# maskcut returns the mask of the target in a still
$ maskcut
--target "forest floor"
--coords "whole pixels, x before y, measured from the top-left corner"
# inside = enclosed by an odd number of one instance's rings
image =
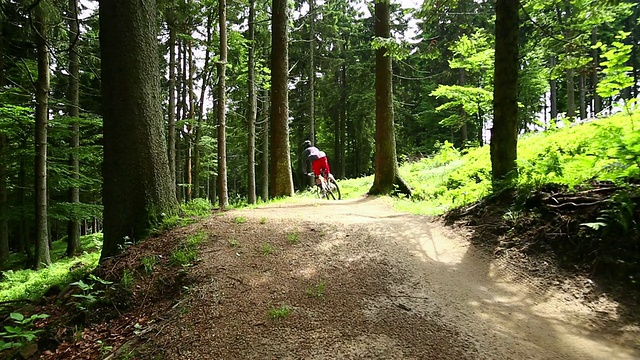
[[[500,251],[472,242],[469,228],[445,225],[441,219],[393,211],[388,198],[367,198],[331,202],[301,198],[297,203],[265,205],[257,208],[219,212],[204,221],[168,233],[128,249],[126,253],[101,267],[106,278],[123,269],[139,267],[142,258],[153,255],[161,259],[152,274],[144,276],[140,270],[127,311],[108,317],[105,310],[91,313],[94,325],[72,330],[69,322],[50,335],[50,350],[39,355],[48,359],[359,359],[640,359],[640,326],[630,315],[639,312],[599,289],[590,278],[558,270],[550,259],[533,261],[515,251]],[[178,240],[195,233],[206,234],[200,246],[198,262],[183,270],[169,265],[168,259]]]

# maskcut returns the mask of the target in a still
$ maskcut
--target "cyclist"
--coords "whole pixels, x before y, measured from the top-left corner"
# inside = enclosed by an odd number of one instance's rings
[[[320,176],[323,169],[326,174],[330,174],[330,169],[327,157],[325,153],[314,146],[312,146],[310,140],[303,141],[302,163],[303,173],[307,175],[307,162],[311,162],[311,168],[316,178],[316,184],[319,185],[321,184]]]

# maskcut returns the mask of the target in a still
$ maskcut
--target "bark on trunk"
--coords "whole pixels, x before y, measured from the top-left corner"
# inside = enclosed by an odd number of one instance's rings
[[[556,122],[558,114],[557,107],[557,82],[553,77],[550,81],[550,118],[551,122]],[[556,57],[551,57],[550,65],[552,70],[556,64]]]
[[[36,40],[38,64],[38,79],[36,85],[35,148],[35,220],[36,234],[34,268],[38,269],[51,263],[48,234],[47,211],[47,134],[48,112],[49,72],[49,56],[46,41],[47,24],[45,12],[41,5],[36,6],[34,23],[36,30]]]
[[[4,133],[0,133],[0,265],[9,257],[10,249],[8,227],[8,221],[7,217],[8,213],[7,194],[7,178],[8,174],[7,149],[8,144],[7,139],[7,135]],[[4,64],[4,58],[3,27],[3,19],[0,19],[0,90],[4,87],[5,83]]]
[[[263,114],[263,133],[262,156],[262,184],[261,197],[264,202],[268,201],[269,197],[269,132],[269,115],[270,111],[269,102],[269,92],[265,88],[263,99],[264,99],[263,103],[264,105],[262,110]]]
[[[271,80],[271,115],[270,134],[271,142],[270,172],[270,197],[292,196],[294,192],[290,154],[288,115],[288,34],[287,29],[289,20],[287,0],[272,0],[272,43],[271,66],[272,71]]]
[[[496,28],[494,84],[494,118],[490,148],[492,168],[492,175],[494,188],[498,188],[504,180],[510,180],[516,178],[517,140],[517,121],[518,117],[517,96],[518,60],[518,21],[519,0],[497,0],[496,7]]]
[[[189,107],[186,143],[186,163],[185,167],[186,181],[187,186],[185,200],[189,201],[192,199],[194,183],[193,182],[193,156],[193,150],[194,144],[193,133],[193,129],[195,125],[195,95],[194,88],[195,66],[193,59],[193,42],[190,38],[188,41],[188,71],[189,75],[187,80],[188,84],[188,91]]]
[[[169,39],[168,43],[169,51],[169,75],[168,90],[169,94],[168,105],[168,158],[170,172],[174,186],[177,186],[176,171],[176,48],[176,39],[175,16],[171,9],[168,18]]]
[[[567,117],[572,123],[575,119],[576,113],[575,94],[574,73],[574,69],[567,69],[566,72],[567,97]]]
[[[309,117],[309,139],[314,147],[315,145],[316,136],[315,133],[315,65],[314,61],[315,41],[315,20],[314,22],[315,14],[315,0],[309,0],[309,51],[310,60],[309,67]]]
[[[145,237],[152,226],[164,216],[169,216],[179,211],[169,167],[160,96],[160,77],[157,50],[157,25],[155,1],[101,0],[100,5],[100,39],[103,101],[104,107],[104,181],[103,190],[104,212],[104,242],[101,260],[118,253],[126,240],[137,241]]]
[[[461,133],[461,139],[462,141],[461,148],[465,148],[466,144],[468,140],[468,130],[466,118],[466,114],[462,106],[459,111],[459,115],[462,121],[461,130],[460,135]],[[459,86],[466,86],[466,76],[464,68],[459,68]]]
[[[247,115],[248,129],[248,204],[256,204],[256,163],[255,156],[256,126],[257,106],[255,76],[255,50],[256,46],[255,41],[255,0],[250,0],[248,38],[249,42],[248,65],[248,111]]]
[[[593,95],[593,115],[594,117],[602,111],[602,100],[596,91],[599,80],[598,73],[600,65],[599,60],[599,51],[597,48],[593,48],[592,51],[593,64],[593,68],[591,74],[591,91]],[[592,45],[596,45],[598,40],[597,31],[597,27],[594,26],[592,30],[591,39]]]
[[[193,178],[194,182],[194,197],[197,198],[203,197],[200,190],[200,175],[201,171],[200,154],[200,144],[202,132],[202,125],[205,123],[204,118],[205,118],[204,107],[207,88],[211,71],[210,68],[210,46],[212,38],[213,15],[211,10],[207,8],[207,33],[206,46],[203,70],[201,92],[200,91],[198,118],[195,128],[194,157],[194,174]]]
[[[398,186],[398,191],[410,195],[410,191],[407,185],[399,176],[396,154],[396,144],[394,126],[393,95],[392,90],[392,62],[386,48],[376,49],[376,73],[375,78],[376,100],[376,132],[375,136],[376,144],[374,183],[369,191],[371,195],[390,194],[395,191],[394,186]],[[376,37],[390,38],[390,6],[389,2],[380,1],[375,3],[375,22],[374,29]]]
[[[587,106],[586,99],[586,75],[585,71],[580,73],[579,84],[580,108],[580,118],[582,119],[586,119],[587,117],[586,110]]]
[[[78,10],[78,0],[69,0],[69,21],[68,19],[70,48],[69,53],[69,84],[68,97],[69,107],[68,112],[69,116],[75,119],[79,118],[79,65],[77,47],[77,41],[79,34],[79,24],[77,20]],[[75,205],[80,205],[80,190],[78,186],[80,168],[78,155],[80,135],[78,121],[74,120],[71,126],[72,137],[70,142],[71,146],[70,165],[74,183],[70,190],[69,197],[69,202]],[[68,243],[66,252],[67,256],[75,256],[81,252],[80,233],[80,220],[74,213],[74,217],[67,222]]]
[[[226,0],[219,0],[219,13],[220,59],[217,64],[218,72],[218,117],[219,121],[218,132],[218,188],[219,205],[222,210],[228,206],[228,196],[226,150],[226,91],[225,86],[227,55],[227,38],[226,15]]]
[[[341,108],[339,128],[338,164],[337,165],[338,171],[337,178],[346,178],[346,150],[345,144],[346,140],[345,136],[346,132],[347,112],[347,81],[346,58],[343,58],[343,63],[340,70],[341,72]]]

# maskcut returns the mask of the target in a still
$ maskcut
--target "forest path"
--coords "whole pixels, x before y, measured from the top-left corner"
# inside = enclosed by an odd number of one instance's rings
[[[275,204],[248,210],[232,210],[213,217],[201,226],[211,235],[202,250],[202,261],[192,269],[190,289],[186,297],[174,307],[174,314],[152,342],[168,359],[325,359],[350,358],[407,359],[640,359],[638,327],[624,326],[616,324],[616,304],[603,298],[587,303],[572,291],[581,287],[577,279],[559,279],[550,287],[547,280],[537,279],[503,261],[493,259],[435,219],[393,211],[387,198],[363,198],[333,202],[305,199],[293,204]],[[291,312],[286,316],[273,319],[268,311],[285,307]]]

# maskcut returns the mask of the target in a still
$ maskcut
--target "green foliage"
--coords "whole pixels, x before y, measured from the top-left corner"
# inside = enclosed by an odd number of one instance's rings
[[[238,240],[236,239],[229,239],[228,242],[229,246],[235,248],[239,247],[240,245]]]
[[[44,330],[34,329],[34,322],[39,319],[44,319],[50,316],[47,314],[36,314],[26,317],[20,313],[15,312],[10,314],[10,318],[15,325],[16,326],[9,326],[11,325],[4,326],[4,331],[0,331],[0,336],[3,340],[0,340],[0,352],[5,350],[24,347],[23,346],[36,340],[38,334]]]
[[[239,216],[234,218],[234,222],[237,224],[242,224],[246,222],[246,218],[244,217]]]
[[[299,234],[296,232],[292,232],[294,233],[289,233],[287,234],[288,242],[293,245],[294,244],[298,243],[299,239]]]
[[[3,271],[3,278],[0,284],[0,301],[10,301],[24,299],[28,299],[35,300],[41,298],[47,290],[53,286],[57,286],[61,288],[70,283],[82,278],[93,270],[97,266],[100,256],[100,251],[102,239],[102,233],[97,233],[92,235],[81,237],[83,248],[93,252],[86,252],[82,255],[74,258],[67,258],[63,256],[66,245],[63,241],[58,242],[54,242],[54,251],[52,254],[52,259],[56,259],[51,266],[36,271],[28,269],[22,270],[9,270]],[[21,257],[16,254],[11,257]]]
[[[325,281],[320,281],[319,283],[307,288],[306,292],[307,296],[312,297],[320,298],[324,296],[326,285]]]
[[[622,185],[630,181],[637,181],[640,176],[640,131],[632,131],[626,116],[618,115],[612,117],[574,126],[523,136],[518,142],[518,157],[519,177],[515,186],[523,193],[537,189],[546,184],[560,184],[573,188],[593,180],[612,181]],[[491,193],[491,166],[488,146],[471,149],[462,154],[449,143],[445,142],[433,156],[402,165],[399,170],[401,175],[414,189],[414,194],[410,200],[398,199],[396,205],[402,210],[425,214],[441,214],[451,209],[476,202]],[[341,188],[350,190],[351,196],[365,194],[372,181],[372,177],[341,181]],[[610,215],[619,218],[615,221],[625,228],[625,214]],[[633,117],[640,117],[637,112]]]
[[[172,252],[170,259],[170,263],[175,266],[179,266],[186,267],[193,265],[193,262],[197,259],[198,255],[197,250],[193,248],[186,247],[182,247]]]
[[[121,280],[121,284],[125,289],[129,289],[133,286],[134,278],[132,271],[125,269],[123,272]]]
[[[92,274],[88,275],[88,284],[81,280],[69,284],[77,287],[83,292],[79,294],[73,294],[72,296],[81,300],[76,305],[80,310],[85,311],[89,310],[101,300],[101,298],[105,292],[104,288],[113,284],[113,282],[104,280]]]
[[[602,50],[603,52],[601,56],[607,60],[602,62],[604,77],[598,84],[597,91],[600,96],[605,97],[612,97],[618,95],[620,91],[633,85],[633,77],[628,74],[634,69],[626,65],[631,55],[632,45],[624,44],[622,41],[628,37],[631,33],[620,31],[616,37],[619,41],[615,41],[609,46],[599,43],[593,46]]]
[[[196,198],[186,203],[181,205],[182,210],[187,216],[200,217],[205,217],[210,215],[213,208],[211,202],[205,199],[200,198]]]
[[[271,308],[268,312],[269,317],[273,319],[283,319],[287,317],[291,314],[292,310],[293,309],[287,305],[282,304],[279,308]]]
[[[141,261],[144,268],[146,274],[150,274],[154,271],[155,266],[159,261],[158,257],[154,255],[150,255],[142,258]]]
[[[261,251],[263,255],[267,256],[273,253],[274,251],[274,247],[271,245],[267,243],[263,243],[261,247]]]

